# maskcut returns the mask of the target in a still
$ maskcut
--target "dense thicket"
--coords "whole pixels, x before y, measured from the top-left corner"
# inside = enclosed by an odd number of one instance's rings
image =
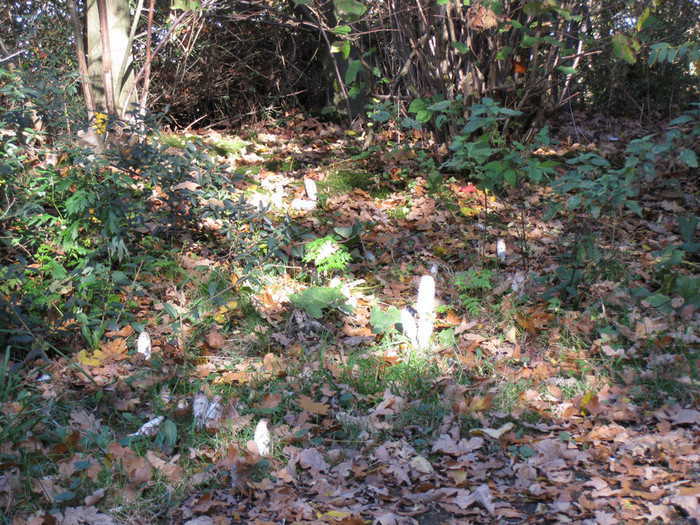
[[[403,113],[414,98],[457,100],[464,108],[488,95],[504,106],[521,110],[537,126],[544,117],[569,104],[638,117],[672,113],[697,96],[697,77],[687,65],[693,50],[649,63],[655,47],[664,42],[676,49],[697,39],[700,4],[692,0],[594,2],[590,0],[568,0],[563,2],[514,0],[469,2],[422,0],[402,2],[395,0],[367,3],[328,0],[298,1],[229,0],[207,4],[188,13],[158,1],[154,25],[154,44],[159,44],[175,19],[181,22],[154,59],[149,108],[167,112],[174,126],[203,125],[228,126],[293,105],[320,113],[365,117],[368,107],[389,106]],[[67,73],[75,70],[68,25],[52,23],[57,18],[69,18],[63,2],[57,0],[49,3],[10,2],[2,13],[10,30],[3,40],[4,54],[21,51],[12,61],[23,68],[40,54],[42,65],[61,66]],[[141,15],[133,50],[137,68],[144,62],[146,17]],[[177,7],[198,7],[200,2],[182,3]]]

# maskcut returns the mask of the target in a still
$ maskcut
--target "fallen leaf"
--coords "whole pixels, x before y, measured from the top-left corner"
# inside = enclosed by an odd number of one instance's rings
[[[512,422],[508,422],[497,429],[489,428],[479,428],[470,430],[470,435],[487,436],[497,440],[501,438],[505,434],[514,428],[514,424]]]
[[[300,452],[298,458],[298,462],[301,467],[306,469],[310,469],[317,472],[328,470],[329,466],[325,461],[320,452],[314,448],[308,448],[310,449],[305,449]]]
[[[298,399],[297,403],[300,407],[302,409],[313,414],[320,415],[327,415],[329,410],[329,406],[325,404],[316,402],[307,396],[301,395]]]
[[[415,470],[423,474],[428,474],[433,472],[433,468],[430,462],[425,458],[421,456],[415,456],[410,462],[410,466]]]
[[[213,328],[207,333],[206,340],[207,345],[213,349],[218,349],[222,348],[225,344],[225,339],[221,333],[215,328]]]

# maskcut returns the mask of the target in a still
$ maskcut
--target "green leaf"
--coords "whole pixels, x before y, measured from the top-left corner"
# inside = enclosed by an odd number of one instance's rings
[[[323,316],[323,310],[330,308],[338,308],[344,311],[352,310],[346,302],[346,298],[338,288],[324,287],[312,287],[305,290],[290,297],[291,302],[297,307],[302,309],[314,318],[319,319]]]
[[[679,216],[677,219],[680,232],[681,238],[686,244],[690,244],[694,241],[695,237],[695,233],[698,222],[698,217],[691,215],[686,216]]]
[[[371,313],[370,321],[374,333],[381,334],[393,330],[395,325],[400,322],[401,317],[400,310],[394,306],[390,306],[386,311],[376,306],[372,308]]]
[[[469,52],[469,49],[467,45],[462,42],[453,42],[453,46],[457,51],[457,52],[461,54],[465,54]]]
[[[200,8],[200,0],[173,0],[171,5],[171,9],[178,9],[188,11],[192,10],[196,10]]]
[[[409,106],[408,111],[411,113],[418,113],[420,110],[424,110],[427,106],[428,105],[426,100],[421,98],[417,98],[413,100]]]
[[[401,127],[407,129],[413,129],[418,130],[422,129],[422,127],[421,123],[414,119],[407,117],[405,117],[401,122]]]
[[[637,21],[636,28],[638,32],[642,31],[644,27],[646,22],[649,18],[651,14],[651,11],[650,7],[646,7]]]
[[[526,34],[524,34],[522,40],[521,47],[526,48],[528,48],[533,46],[537,43],[539,42],[539,38]]]
[[[543,10],[541,1],[531,1],[526,3],[523,7],[523,11],[524,11],[526,15],[534,17],[540,14]]]
[[[527,459],[536,455],[536,451],[531,447],[528,445],[523,445],[519,447],[518,448],[518,452],[520,456],[524,459]]]
[[[515,170],[511,169],[508,169],[503,172],[504,179],[506,183],[513,187],[516,185],[517,181],[517,174]]]
[[[345,40],[341,46],[341,51],[343,58],[347,60],[349,58],[351,51],[351,45],[350,41]]]
[[[345,79],[346,84],[351,84],[355,82],[358,74],[362,68],[362,62],[359,60],[351,60],[348,65],[348,69],[346,71],[344,81]]]
[[[69,501],[75,498],[76,494],[73,492],[69,491],[65,491],[54,496],[54,502],[60,503],[63,502]]]
[[[335,34],[342,35],[347,35],[351,33],[352,32],[352,28],[350,26],[346,25],[339,25],[341,26],[337,26],[332,30]]]
[[[166,419],[162,425],[159,433],[162,437],[163,441],[167,446],[172,447],[177,443],[178,432],[176,424],[170,419]]]
[[[499,60],[504,60],[508,58],[512,52],[512,47],[508,46],[505,46],[498,50],[498,51],[496,55],[496,59]]]
[[[680,152],[679,157],[682,162],[687,166],[693,168],[698,168],[698,161],[696,153],[692,150],[685,148]]]
[[[577,209],[581,202],[581,197],[578,195],[573,195],[568,199],[567,203],[567,207],[569,210],[573,210]]]
[[[568,66],[559,66],[557,69],[563,73],[569,75],[577,74],[575,73],[577,72],[576,68]]]
[[[621,33],[619,33],[613,36],[612,41],[613,51],[616,56],[629,64],[633,64],[637,61],[636,54],[640,47],[639,41]]]
[[[658,293],[649,296],[644,300],[652,307],[657,308],[661,306],[670,302],[670,298],[663,294]]]
[[[427,109],[430,111],[435,112],[442,112],[447,111],[450,107],[452,103],[450,100],[445,100],[430,105]]]
[[[350,15],[351,16],[362,16],[366,12],[367,8],[366,6],[356,0],[334,0],[335,7],[338,13],[342,16]]]
[[[431,112],[427,110],[419,110],[416,115],[416,120],[421,123],[425,123],[429,122],[432,116],[432,112]]]
[[[639,216],[641,217],[643,214],[642,210],[638,202],[633,200],[628,200],[626,201],[625,202],[625,206],[631,211],[635,213]]]

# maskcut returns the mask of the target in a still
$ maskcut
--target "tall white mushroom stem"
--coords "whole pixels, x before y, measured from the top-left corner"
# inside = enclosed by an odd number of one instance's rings
[[[420,280],[416,305],[417,319],[417,345],[419,350],[427,350],[430,345],[430,340],[433,332],[435,313],[435,293],[436,287],[433,275],[423,275]]]

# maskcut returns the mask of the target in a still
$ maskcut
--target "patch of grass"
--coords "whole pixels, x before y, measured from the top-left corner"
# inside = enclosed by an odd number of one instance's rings
[[[394,423],[394,430],[400,432],[407,427],[416,426],[420,428],[425,438],[437,429],[447,411],[447,407],[439,400],[434,400],[427,401],[417,401],[412,403],[402,412]]]
[[[211,138],[209,142],[220,155],[232,155],[236,156],[241,154],[250,143],[236,136],[226,136],[228,137]]]
[[[355,189],[361,189],[366,191],[370,191],[374,184],[374,177],[370,173],[358,170],[339,170],[331,173],[318,183],[318,189],[320,193],[324,193],[330,196],[348,193]]]
[[[280,172],[286,172],[295,171],[301,168],[299,160],[292,157],[287,157],[283,159],[278,159],[274,157],[266,161],[264,165],[266,169],[270,171]]]
[[[387,216],[392,219],[397,220],[403,220],[407,217],[411,210],[411,207],[407,205],[403,206],[400,206],[387,210]]]
[[[191,140],[189,136],[174,134],[163,133],[159,135],[158,139],[160,143],[168,147],[172,147],[176,148],[183,149],[187,146],[187,143]]]
[[[531,387],[532,381],[524,379],[521,379],[517,381],[508,381],[503,384],[495,398],[493,405],[495,409],[506,412],[509,412],[515,408],[519,403],[521,394]]]

